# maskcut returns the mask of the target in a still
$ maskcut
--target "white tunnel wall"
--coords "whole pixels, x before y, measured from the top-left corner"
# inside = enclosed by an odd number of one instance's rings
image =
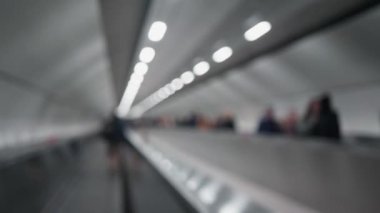
[[[51,1],[41,0],[20,2],[9,0],[0,2],[0,23],[1,27],[0,40],[0,148],[11,147],[82,135],[97,129],[104,118],[110,115],[116,104],[111,78],[109,62],[102,28],[98,1],[92,0],[65,0]]]
[[[232,72],[218,79],[209,81],[196,88],[191,89],[161,104],[152,110],[148,115],[172,115],[183,116],[194,110],[212,117],[226,110],[233,111],[236,116],[239,129],[243,132],[253,132],[256,128],[256,124],[264,109],[270,105],[274,107],[279,118],[284,117],[293,108],[301,117],[310,99],[324,92],[331,93],[335,107],[339,113],[344,134],[359,134],[380,135],[380,62],[378,58],[380,51],[377,40],[380,35],[380,30],[374,27],[380,20],[380,10],[377,8],[329,30],[313,35],[299,41],[294,44],[275,53],[259,58],[236,72]]]

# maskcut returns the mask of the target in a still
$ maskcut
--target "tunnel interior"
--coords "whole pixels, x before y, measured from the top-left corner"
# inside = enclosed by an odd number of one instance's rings
[[[380,212],[378,181],[380,177],[380,60],[379,28],[380,8],[375,0],[320,1],[316,0],[234,0],[113,0],[55,0],[16,1],[2,0],[0,7],[0,212],[126,212],[130,213],[169,212],[236,213],[305,212]]]

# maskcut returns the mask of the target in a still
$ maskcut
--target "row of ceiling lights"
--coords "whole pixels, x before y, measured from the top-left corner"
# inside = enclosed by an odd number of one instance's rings
[[[155,50],[151,47],[143,47],[139,55],[139,62],[136,63],[134,67],[133,73],[132,73],[124,93],[116,112],[118,116],[123,117],[127,116],[128,112],[129,112],[134,100],[135,99],[140,87],[144,80],[144,78],[147,73],[149,69],[148,64],[153,61],[156,54]],[[164,37],[167,30],[167,26],[166,23],[159,21],[155,21],[151,26],[148,33],[148,39],[153,42],[157,42],[161,41]]]
[[[194,81],[197,76],[201,76],[207,73],[210,69],[210,64],[206,61],[201,61],[194,65],[192,71],[187,71],[181,74],[180,77],[174,79],[168,84],[163,87],[145,99],[135,107],[133,109],[131,113],[134,117],[140,116],[145,112],[158,104],[186,86],[190,84]],[[244,33],[244,38],[249,42],[255,41],[270,31],[272,26],[268,21],[263,21],[253,26]],[[225,61],[233,55],[233,50],[230,46],[225,46],[220,48],[212,54],[212,58],[215,63],[221,63]]]

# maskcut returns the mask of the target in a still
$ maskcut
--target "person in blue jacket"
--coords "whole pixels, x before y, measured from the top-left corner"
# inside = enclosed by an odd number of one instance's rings
[[[282,133],[281,127],[280,126],[274,115],[274,113],[273,108],[269,107],[270,108],[267,108],[264,115],[261,119],[258,126],[257,133],[260,134],[264,134],[268,135],[273,134],[278,134]]]

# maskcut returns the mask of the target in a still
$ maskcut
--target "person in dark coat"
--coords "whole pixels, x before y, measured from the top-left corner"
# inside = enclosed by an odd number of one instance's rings
[[[181,121],[181,125],[185,127],[189,127],[196,128],[198,124],[198,122],[200,119],[201,115],[198,113],[194,112],[193,111],[190,115],[183,120]]]
[[[217,120],[215,126],[216,129],[233,130],[235,130],[235,126],[234,117],[232,113],[227,111],[226,110]]]
[[[331,99],[329,95],[327,94],[323,94],[319,100],[319,105],[320,110],[319,117],[312,130],[311,135],[313,136],[331,139],[338,141],[341,137],[340,125],[339,121],[339,117],[335,110],[332,108]]]
[[[124,132],[123,134],[124,128],[123,121],[119,118],[115,116],[113,116],[110,120],[106,122],[104,126],[102,131],[102,135],[106,142],[108,147],[107,148],[107,149],[109,168],[114,172],[118,171],[120,164],[121,157],[120,154],[120,145],[125,141]]]
[[[272,108],[268,108],[265,113],[265,114],[261,120],[260,120],[257,131],[258,134],[278,134],[282,133],[281,127],[280,126],[276,119],[275,119],[273,110]]]

